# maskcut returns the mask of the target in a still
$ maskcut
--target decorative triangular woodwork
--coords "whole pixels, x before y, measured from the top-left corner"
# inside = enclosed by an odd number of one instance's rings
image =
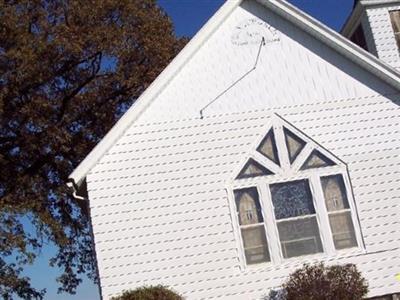
[[[250,158],[242,169],[237,177],[237,179],[249,178],[254,177],[275,174],[263,166],[261,164]]]
[[[301,168],[301,170],[324,167],[331,166],[335,165],[335,163],[317,150],[313,150]]]
[[[290,163],[293,163],[297,157],[306,145],[306,142],[290,131],[287,128],[283,128],[284,133],[285,137],[286,146],[288,150],[289,159]]]
[[[275,164],[280,165],[277,148],[273,129],[271,128],[258,147],[257,150],[259,152],[269,159],[275,163]]]

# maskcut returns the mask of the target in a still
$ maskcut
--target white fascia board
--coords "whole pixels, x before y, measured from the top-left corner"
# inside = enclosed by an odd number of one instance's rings
[[[200,47],[219,26],[243,0],[228,0],[213,16],[170,63],[150,85],[119,120],[70,175],[68,179],[75,186],[79,186],[90,170],[114,143],[119,138],[150,104],[153,100],[174,77],[186,63],[197,51]]]
[[[191,40],[186,46],[146,90],[125,114],[121,118],[106,135],[69,176],[69,180],[75,187],[80,185],[83,180],[91,169],[113,144],[130,126],[150,104],[153,100],[174,77],[186,63],[209,37],[230,14],[237,7],[245,0],[228,0]],[[261,4],[293,23],[348,58],[377,76],[400,91],[400,74],[389,66],[336,32],[301,11],[292,5],[283,0],[256,0]]]
[[[340,53],[344,56],[356,63],[399,91],[400,89],[400,74],[393,68],[338,33],[295,7],[287,2],[282,0],[256,0],[271,10],[293,23],[300,28],[314,37]]]

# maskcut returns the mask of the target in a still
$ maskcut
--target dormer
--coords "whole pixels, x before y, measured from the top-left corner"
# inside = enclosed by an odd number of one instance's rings
[[[400,59],[399,55],[400,47],[400,0],[355,0],[353,10],[343,27],[340,33],[358,45],[385,62],[400,71]]]

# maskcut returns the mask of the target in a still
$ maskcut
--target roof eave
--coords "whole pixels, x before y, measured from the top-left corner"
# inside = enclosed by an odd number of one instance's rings
[[[369,71],[393,87],[400,90],[400,74],[393,68],[338,33],[315,19],[309,16],[297,8],[285,1],[279,0],[256,0],[278,14],[285,17],[311,35],[320,40],[343,55]]]
[[[116,123],[100,142],[94,148],[69,176],[68,180],[78,187],[83,181],[90,170],[102,156],[112,145],[119,136],[123,134],[130,124],[136,120],[145,109],[149,106],[152,101],[173,78],[186,63],[197,51],[206,40],[243,0],[229,0],[224,4],[202,28],[160,74],[127,111]]]

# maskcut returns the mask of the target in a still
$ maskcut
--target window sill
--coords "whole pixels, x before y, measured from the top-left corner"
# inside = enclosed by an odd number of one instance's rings
[[[366,250],[359,247],[351,247],[353,248],[349,248],[338,250],[336,250],[336,255],[333,257],[339,257],[339,258],[343,257],[347,257],[352,256],[366,254],[367,252]]]

